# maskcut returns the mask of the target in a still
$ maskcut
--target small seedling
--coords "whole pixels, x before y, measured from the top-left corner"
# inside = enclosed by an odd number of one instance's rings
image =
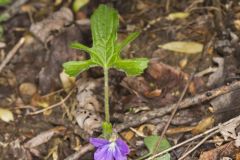
[[[114,68],[125,72],[129,76],[135,76],[141,74],[146,67],[147,69],[148,59],[146,58],[122,59],[120,56],[121,50],[125,47],[136,38],[138,37],[139,33],[137,32],[131,33],[126,39],[121,42],[117,42],[117,33],[119,25],[119,20],[117,11],[114,9],[105,5],[100,5],[96,10],[91,17],[91,28],[93,44],[91,48],[79,43],[75,42],[71,44],[71,48],[79,49],[88,52],[90,55],[90,59],[83,61],[72,61],[64,63],[63,65],[65,73],[71,76],[76,76],[80,73],[90,68],[99,66],[103,68],[104,74],[104,95],[105,121],[102,126],[103,128],[103,135],[107,140],[111,139],[112,131],[112,126],[110,122],[109,105],[109,91],[108,72],[110,68]]]

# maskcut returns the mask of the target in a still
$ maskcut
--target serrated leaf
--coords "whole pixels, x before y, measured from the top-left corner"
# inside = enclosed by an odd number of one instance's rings
[[[131,35],[127,35],[129,36],[120,43],[118,45],[116,52],[119,52],[130,43],[138,37],[140,33],[138,32],[134,32],[134,33],[129,34]]]
[[[88,52],[90,55],[90,60],[91,64],[84,62],[76,63],[78,62],[68,63],[64,64],[64,70],[72,76],[75,76],[81,72],[93,66],[100,66],[106,69],[112,68],[113,67],[125,71],[129,75],[137,75],[143,72],[143,71],[147,66],[148,60],[143,58],[144,59],[122,60],[120,57],[120,53],[123,48],[129,43],[133,41],[133,40],[140,34],[136,32],[131,34],[124,40],[120,43],[117,43],[117,32],[119,24],[118,14],[117,11],[112,8],[105,5],[100,5],[91,17],[91,28],[92,34],[93,44],[91,48],[79,43],[72,43],[71,46],[73,48],[82,50]]]
[[[9,122],[14,120],[14,118],[13,114],[10,110],[6,109],[0,108],[0,119],[6,122]]]
[[[127,75],[132,76],[138,75],[142,73],[147,67],[149,60],[146,58],[138,58],[134,59],[125,59],[127,60],[118,59],[114,64],[114,68],[124,71]]]
[[[100,55],[93,50],[93,49],[86,46],[77,42],[74,42],[70,44],[70,47],[76,49],[82,50],[90,54],[91,58],[92,61],[97,64],[101,65],[103,63],[102,60],[101,55]]]
[[[177,52],[190,54],[194,54],[202,52],[203,48],[203,45],[201,43],[193,42],[176,41],[172,41],[174,42],[170,42],[163,45],[159,45],[159,47],[164,49]]]
[[[89,0],[74,0],[73,5],[73,11],[76,12],[81,8],[87,4],[88,2],[89,4]]]
[[[84,61],[70,61],[63,64],[64,72],[68,74],[70,76],[76,76],[80,73],[92,67],[97,66],[90,60],[86,60]]]
[[[145,138],[144,139],[144,143],[148,149],[151,154],[152,154],[155,149],[157,141],[158,141],[160,137],[156,135],[151,135],[153,136],[149,136]],[[158,149],[155,151],[159,152],[163,150],[165,150],[171,147],[171,146],[166,138],[163,138],[160,143]]]
[[[119,24],[118,15],[117,11],[116,11],[112,8],[108,7],[105,5],[100,5],[99,7],[94,13],[91,17],[91,28],[93,41],[93,45],[92,49],[98,54],[100,54],[100,58],[102,59],[101,65],[104,66],[108,66],[109,62],[112,58],[114,56],[115,50],[115,45],[117,38],[117,32]]]

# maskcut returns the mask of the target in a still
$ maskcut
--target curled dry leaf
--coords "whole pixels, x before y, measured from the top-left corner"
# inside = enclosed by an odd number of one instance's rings
[[[93,91],[96,89],[99,84],[100,81],[92,80],[81,80],[77,82],[78,88],[78,90],[77,99],[79,103],[76,110],[75,117],[77,122],[79,126],[90,134],[93,134],[94,131],[99,131],[101,127],[102,122],[102,118],[100,116],[98,112],[102,111],[101,110],[101,105],[98,100],[96,95]]]
[[[30,27],[30,31],[40,40],[44,43],[48,42],[49,41],[53,38],[52,32],[55,31],[62,31],[60,30],[69,24],[73,21],[73,15],[70,9],[66,8],[61,8],[60,10],[54,13],[47,18],[40,22],[34,24]]]
[[[52,137],[65,131],[67,129],[64,127],[58,127],[42,132],[36,136],[25,143],[24,146],[26,148],[33,148],[45,143],[49,141]]]
[[[190,14],[187,12],[174,12],[176,13],[171,13],[165,18],[168,20],[169,20],[184,19],[188,17]]]
[[[208,129],[209,128],[213,126],[214,122],[214,117],[210,116],[212,117],[209,117],[205,118],[198,123],[198,125],[193,128],[192,133],[192,134],[196,135],[200,133],[202,133]]]
[[[144,133],[148,132],[149,135],[153,134],[152,133],[156,128],[156,126],[152,124],[144,124],[140,126],[137,130],[145,135],[148,135]]]
[[[194,54],[202,52],[203,48],[203,44],[197,42],[177,41],[172,41],[174,42],[170,42],[162,45],[159,45],[160,48],[176,52],[190,54]]]
[[[130,141],[134,136],[134,132],[132,131],[125,131],[120,133],[122,137],[125,137],[123,138],[127,141]]]
[[[10,110],[2,108],[0,108],[0,119],[4,121],[5,122],[9,122],[14,120],[14,118],[13,114]]]
[[[76,79],[75,77],[71,77],[66,74],[65,72],[61,72],[60,75],[60,79],[63,86],[63,89],[67,92],[68,92],[74,87]]]

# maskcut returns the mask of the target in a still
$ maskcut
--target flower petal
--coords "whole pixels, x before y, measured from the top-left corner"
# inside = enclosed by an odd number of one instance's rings
[[[113,160],[113,153],[111,152],[109,152],[109,146],[107,145],[103,146],[102,148],[98,148],[94,154],[94,160]]]
[[[127,160],[127,156],[122,154],[119,148],[117,146],[114,152],[113,151],[113,155],[115,159],[116,160]]]
[[[95,146],[96,147],[104,147],[102,146],[106,145],[110,143],[108,140],[100,138],[90,138],[89,142]]]
[[[119,138],[116,140],[117,147],[119,148],[119,149],[121,153],[121,154],[127,156],[125,155],[129,154],[130,151],[128,146],[124,141]]]

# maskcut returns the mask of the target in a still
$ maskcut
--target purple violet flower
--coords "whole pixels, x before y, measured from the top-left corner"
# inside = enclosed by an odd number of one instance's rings
[[[128,146],[124,141],[119,138],[115,141],[112,142],[102,138],[90,138],[90,143],[94,145],[97,149],[95,153],[94,154],[94,160],[127,160],[127,155],[130,151]]]

